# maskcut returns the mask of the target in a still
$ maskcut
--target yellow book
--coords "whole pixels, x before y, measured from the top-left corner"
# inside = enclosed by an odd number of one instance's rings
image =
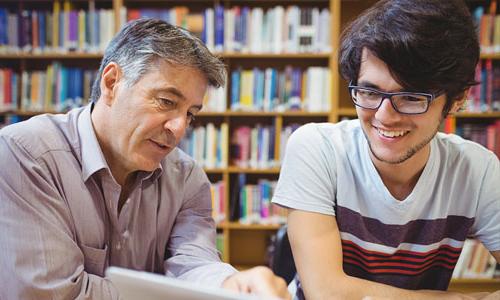
[[[80,10],[78,14],[78,50],[81,51],[87,50],[87,48],[85,39],[86,35],[85,16],[85,11],[81,10]]]
[[[62,38],[63,38],[62,44],[64,49],[66,50],[70,48],[69,27],[70,29],[69,23],[69,19],[71,8],[71,3],[67,0],[65,0],[63,4],[63,9],[64,13],[63,18],[63,24],[60,25],[62,25],[61,30],[63,30],[63,34]]]
[[[52,22],[53,20],[52,35],[52,46],[54,51],[59,48],[59,27],[60,3],[58,0],[55,0],[53,6],[53,15]]]
[[[253,90],[254,74],[252,70],[243,70],[241,74],[241,87],[240,102],[241,108],[244,110],[252,110],[253,108]]]

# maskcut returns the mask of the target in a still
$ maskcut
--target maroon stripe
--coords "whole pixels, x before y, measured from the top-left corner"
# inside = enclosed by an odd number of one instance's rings
[[[381,269],[385,269],[390,267],[401,268],[405,268],[413,270],[421,270],[436,262],[439,262],[447,265],[447,268],[453,269],[455,265],[457,260],[451,261],[449,259],[442,257],[437,257],[431,260],[419,263],[409,261],[401,260],[372,261],[368,261],[362,257],[356,255],[348,252],[343,255],[344,261],[356,261],[364,266],[373,270]]]
[[[411,275],[399,273],[398,270],[394,270],[394,273],[383,273],[373,274],[366,271],[356,265],[344,262],[343,267],[345,273],[351,276],[385,284],[401,288],[415,290],[422,289],[443,290],[447,290],[452,274],[452,270],[445,268],[434,266],[417,275]]]
[[[441,255],[445,255],[453,259],[458,259],[461,252],[461,248],[457,248],[446,245],[442,245],[435,249],[431,250],[427,252],[419,252],[407,250],[398,250],[392,254],[369,250],[365,249],[351,241],[346,240],[342,240],[342,247],[344,251],[350,250],[357,252],[361,255],[367,257],[371,257],[375,259],[385,259],[397,257],[408,259],[420,260],[424,260],[430,257],[433,257],[437,254]]]
[[[470,229],[475,219],[462,216],[449,216],[446,218],[431,220],[414,220],[402,225],[385,224],[374,218],[365,217],[357,212],[341,206],[336,206],[336,219],[340,231],[351,234],[364,241],[384,245],[397,248],[401,243],[409,243],[427,245],[439,242],[445,238],[449,238],[461,241],[465,240]]]

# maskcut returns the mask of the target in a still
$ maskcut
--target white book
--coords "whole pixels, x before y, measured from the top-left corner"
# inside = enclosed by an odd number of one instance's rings
[[[322,52],[330,52],[332,51],[331,40],[331,33],[330,29],[332,28],[330,11],[327,9],[322,9],[320,15],[319,25],[318,32],[319,30],[320,50]]]
[[[332,102],[332,78],[330,69],[324,67],[323,78],[324,79],[323,86],[324,91],[323,89],[322,107],[322,111],[328,112],[331,110]]]
[[[286,17],[286,25],[287,29],[286,40],[286,45],[285,52],[294,53],[298,53],[298,31],[300,15],[300,8],[297,6],[291,6],[287,8]]]
[[[311,67],[307,69],[308,76],[306,96],[307,95],[305,102],[307,110],[313,112],[318,112],[322,110],[323,86],[323,72],[324,72],[322,67]]]
[[[207,8],[205,11],[205,29],[204,27],[206,39],[206,44],[207,48],[211,51],[215,51],[215,47],[214,41],[215,33],[214,12],[213,8]]]
[[[250,48],[252,53],[263,53],[262,42],[262,36],[263,14],[263,9],[259,7],[255,7],[250,12],[250,17],[248,21],[251,21],[251,23],[247,24],[247,33],[250,39]]]
[[[318,8],[313,8],[312,11],[312,27],[314,30],[312,36],[312,43],[310,49],[308,49],[308,52],[318,52],[322,49],[320,49],[319,34],[319,26],[320,26],[319,22],[320,12]]]
[[[221,162],[219,167],[222,168],[226,168],[228,165],[228,158],[229,138],[229,131],[228,124],[224,122],[225,123],[222,123],[220,128],[221,136],[220,142],[221,152]]]
[[[232,9],[225,9],[224,12],[224,50],[228,52],[236,51],[235,50],[235,41],[234,37],[235,33],[235,17],[234,10]]]
[[[203,165],[207,168],[215,168],[216,152],[217,139],[216,136],[216,131],[215,127],[213,123],[209,122],[206,126],[206,131],[205,148],[206,150],[204,158],[205,164]]]
[[[283,38],[282,33],[283,35],[284,13],[284,8],[281,6],[276,6],[274,9],[273,18],[272,23],[273,21],[273,25],[272,29],[273,31],[273,35],[272,46],[273,44],[272,52],[275,53],[282,53],[283,51]]]
[[[250,159],[249,164],[251,168],[258,168],[258,146],[259,148],[258,132],[261,126],[260,124],[257,124],[256,127],[252,128],[251,131],[250,152]]]
[[[260,168],[268,168],[270,167],[269,158],[269,154],[270,140],[269,142],[270,136],[270,128],[267,126],[263,128],[262,133],[261,146],[261,150],[262,150],[259,156],[259,162]]]

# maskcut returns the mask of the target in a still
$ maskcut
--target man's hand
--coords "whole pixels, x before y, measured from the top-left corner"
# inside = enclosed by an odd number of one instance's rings
[[[250,293],[260,295],[262,296],[277,297],[281,299],[290,300],[291,297],[287,289],[286,283],[282,278],[275,275],[273,273],[269,268],[260,266],[248,270],[236,273],[228,277],[222,284],[223,288],[243,293]]]

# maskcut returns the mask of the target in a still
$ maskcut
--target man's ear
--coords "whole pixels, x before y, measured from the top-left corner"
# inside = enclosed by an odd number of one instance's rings
[[[101,97],[103,101],[106,105],[111,106],[114,100],[116,94],[117,88],[117,84],[121,77],[121,70],[119,66],[114,62],[112,62],[104,67],[101,77],[100,85],[101,91]]]
[[[460,111],[461,111],[464,106],[464,105],[467,100],[469,93],[470,87],[463,92],[463,94],[459,95],[453,103],[451,108],[449,112],[449,114],[454,114]]]

